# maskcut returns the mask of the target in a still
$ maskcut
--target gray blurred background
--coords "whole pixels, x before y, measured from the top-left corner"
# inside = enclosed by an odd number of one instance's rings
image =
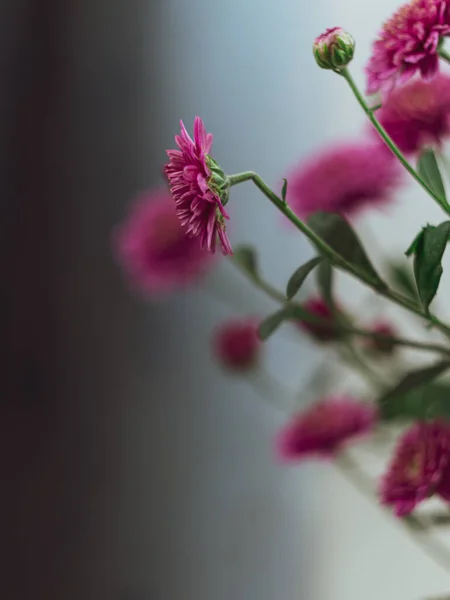
[[[3,485],[0,497],[2,554],[0,588],[7,600],[284,600],[414,598],[445,581],[433,565],[411,574],[411,561],[424,560],[391,525],[323,466],[284,470],[274,463],[271,439],[283,418],[243,382],[227,379],[210,361],[210,330],[219,319],[237,312],[267,315],[273,306],[222,264],[207,283],[207,290],[195,290],[164,303],[145,304],[128,292],[110,253],[110,234],[136,193],[162,183],[160,171],[181,117],[189,124],[198,113],[215,136],[214,155],[227,172],[254,169],[275,185],[290,164],[333,136],[356,132],[363,124],[343,83],[314,67],[310,41],[326,27],[341,23],[359,40],[355,71],[360,83],[371,36],[396,4],[390,0],[363,7],[358,0],[302,2],[174,0],[3,0],[0,4],[0,185],[1,195],[3,391],[0,419],[0,463]],[[265,273],[279,285],[312,251],[295,233],[286,234],[274,209],[248,184],[237,189],[231,203],[231,241],[258,244]],[[287,337],[268,344],[271,367],[294,389],[300,389],[318,354],[310,344],[295,344]],[[386,576],[396,556],[403,552],[397,573]],[[408,212],[414,228],[425,215]],[[372,226],[388,230],[381,216]]]

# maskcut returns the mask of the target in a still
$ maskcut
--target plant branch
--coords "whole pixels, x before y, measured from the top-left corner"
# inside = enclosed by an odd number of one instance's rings
[[[342,69],[340,73],[348,83],[356,99],[376,130],[384,142],[387,146],[397,158],[403,166],[424,190],[432,197],[447,214],[450,214],[450,206],[445,199],[438,196],[420,176],[407,160],[400,150],[393,141],[382,126],[376,117],[373,110],[368,105],[364,98],[357,87],[348,69]]]

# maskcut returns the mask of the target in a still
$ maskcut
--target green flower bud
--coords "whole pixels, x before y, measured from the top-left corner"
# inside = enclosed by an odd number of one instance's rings
[[[339,27],[335,27],[324,31],[326,32],[317,37],[313,45],[313,53],[318,66],[324,69],[329,69],[338,72],[348,65],[354,56],[355,42],[352,36],[343,29]]]

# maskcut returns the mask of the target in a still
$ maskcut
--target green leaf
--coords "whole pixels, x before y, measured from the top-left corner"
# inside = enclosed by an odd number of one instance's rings
[[[281,195],[283,202],[286,202],[287,187],[288,185],[287,179],[284,178],[283,181],[284,182],[283,185]]]
[[[292,320],[294,321],[303,320],[315,323],[321,323],[322,319],[311,314],[299,305],[295,305],[291,306],[289,305],[271,315],[261,322],[258,329],[259,337],[263,340],[267,339],[281,326],[283,322]]]
[[[418,245],[424,231],[420,231],[416,236],[408,248],[405,252],[405,256],[409,257],[415,253],[417,249]]]
[[[404,261],[404,263],[391,263],[388,265],[389,273],[389,277],[395,287],[401,292],[410,297],[416,299],[418,295],[413,272],[408,262]]]
[[[378,400],[378,405],[383,414],[389,414],[390,410],[388,406],[391,402],[395,404],[401,398],[412,392],[416,394],[420,388],[430,383],[436,378],[450,368],[450,361],[443,361],[436,364],[417,370],[413,370],[405,374],[403,378],[391,389],[384,393]],[[407,401],[413,405],[408,410],[413,411],[420,401],[417,396],[413,394]],[[391,412],[396,410],[392,407]]]
[[[319,266],[317,272],[317,280],[320,291],[323,299],[327,304],[331,308],[334,306],[332,290],[333,284],[333,268],[329,261],[323,261]]]
[[[440,199],[443,206],[448,206],[445,189],[434,151],[429,148],[424,150],[423,150],[419,158],[417,166],[417,170],[420,176],[431,189]]]
[[[366,276],[372,280],[373,284],[379,289],[386,289],[387,287],[378,274],[372,265],[359,239],[345,218],[335,213],[316,212],[309,218],[308,223],[312,230],[318,235],[337,253],[339,257],[359,270],[364,272]],[[346,265],[340,265],[344,270]]]
[[[293,274],[290,278],[287,285],[286,294],[288,300],[291,300],[297,293],[303,284],[309,273],[324,259],[320,256],[312,259],[298,268]]]
[[[447,243],[450,232],[450,221],[446,221],[437,227],[432,226],[428,226],[423,229],[420,236],[418,237],[414,251],[415,255],[414,266],[414,270],[419,297],[426,311],[428,311],[429,306],[436,294],[439,285],[443,270],[441,262]]]
[[[258,271],[258,267],[257,256],[256,251],[250,246],[245,245],[241,245],[234,249],[234,259],[242,269],[246,272],[252,277],[256,279],[259,277]]]
[[[281,325],[284,321],[288,319],[289,311],[288,309],[282,309],[268,317],[260,323],[258,331],[261,340],[267,340]]]
[[[396,398],[395,401],[384,404],[380,407],[381,416],[382,420],[388,421],[395,420],[407,421],[441,417],[450,418],[450,385],[443,383],[430,383],[432,384],[420,387]]]

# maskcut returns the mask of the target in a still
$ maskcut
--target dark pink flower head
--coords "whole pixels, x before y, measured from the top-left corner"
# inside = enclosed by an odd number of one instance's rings
[[[392,338],[396,337],[397,332],[393,325],[389,322],[384,320],[381,320],[374,323],[368,328],[379,337],[367,338],[366,343],[367,348],[381,354],[391,355],[395,349],[395,343],[392,342]]]
[[[392,506],[396,516],[403,516],[412,512],[417,505],[434,494],[440,495],[450,502],[450,426],[440,421],[416,423],[401,436],[388,469],[382,479],[380,487],[381,502],[385,505]]]
[[[213,262],[212,256],[201,249],[196,241],[186,236],[177,217],[173,201],[168,191],[155,191],[142,196],[132,205],[126,220],[115,230],[113,242],[118,259],[129,277],[132,284],[149,296],[157,296],[174,290],[197,280]]]
[[[401,168],[390,152],[381,143],[375,142],[354,143],[340,144],[326,150],[292,170],[287,176],[288,182],[287,199],[293,210],[303,219],[318,211],[331,212],[352,216],[364,207],[382,204],[389,201],[395,188],[401,179]]]
[[[165,168],[179,219],[186,232],[190,236],[199,238],[201,247],[215,253],[217,238],[219,238],[223,254],[232,254],[232,250],[226,233],[225,220],[229,218],[224,208],[228,195],[228,183],[226,177],[209,154],[211,150],[213,135],[206,133],[202,120],[196,116],[194,123],[194,141],[189,135],[181,120],[181,133],[174,138],[179,150],[168,150],[169,162]]]
[[[236,371],[246,371],[256,366],[259,360],[262,342],[259,337],[258,332],[259,321],[253,318],[245,319],[233,319],[225,322],[218,327],[213,336],[213,351],[218,360],[226,367]]]
[[[350,442],[367,434],[373,429],[377,415],[375,406],[345,396],[324,399],[292,417],[291,421],[280,431],[276,441],[277,454],[285,461],[298,461],[313,456],[328,458],[334,458],[342,448]]]
[[[416,73],[420,73],[423,79],[430,80],[436,73],[438,69],[438,59],[437,52],[440,39],[450,33],[450,5],[449,0],[413,0],[401,6],[383,26],[376,41],[374,42],[371,56],[366,70],[367,74],[367,93],[388,92],[398,83],[404,83]]]
[[[431,82],[425,82],[419,79],[415,79],[404,86],[396,88],[387,98],[382,107],[377,113],[377,117],[397,146],[405,153],[414,153],[420,150],[425,145],[440,147],[444,138],[450,134],[450,77],[443,75],[437,75]]]
[[[331,309],[327,303],[320,297],[311,297],[302,304],[302,307],[315,318],[317,319],[317,322],[304,319],[295,321],[299,328],[311,335],[316,341],[327,342],[336,340],[339,336],[339,332]]]

